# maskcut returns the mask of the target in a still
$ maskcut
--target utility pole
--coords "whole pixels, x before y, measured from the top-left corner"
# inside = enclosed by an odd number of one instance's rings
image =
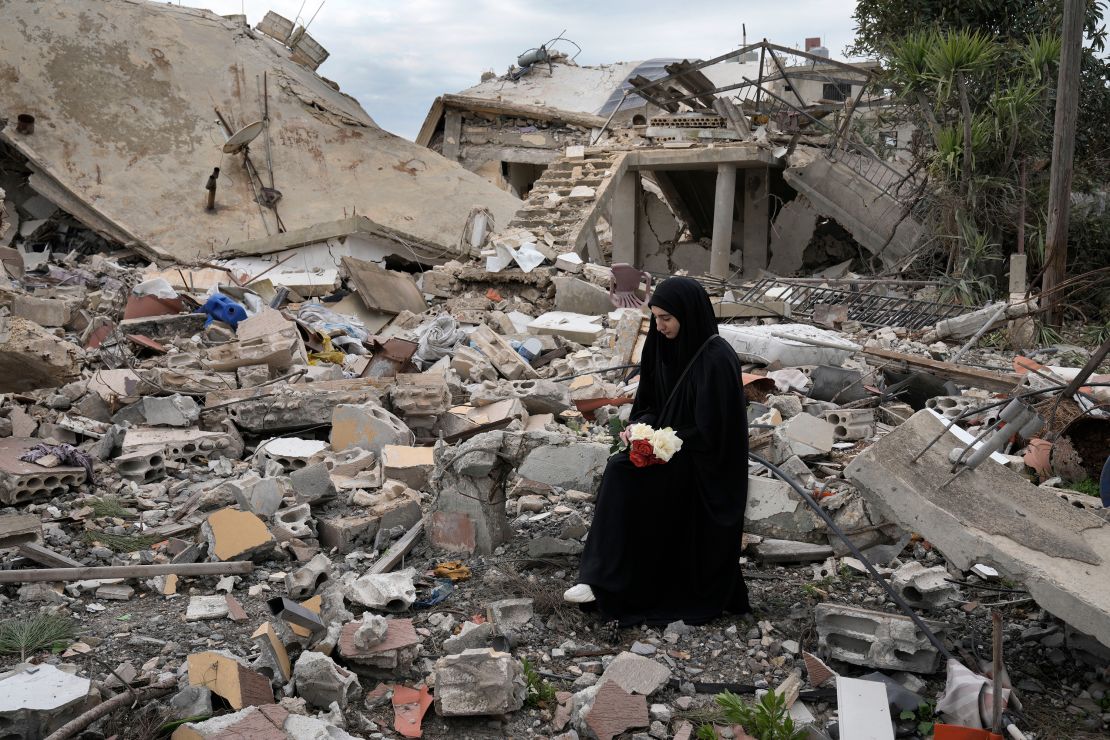
[[[1046,319],[1050,324],[1057,324],[1063,319],[1058,287],[1066,278],[1066,265],[1070,200],[1073,169],[1073,159],[1078,102],[1080,67],[1082,51],[1085,0],[1064,0],[1061,59],[1059,65],[1049,192],[1049,205],[1044,268],[1042,282],[1042,302],[1047,310]]]

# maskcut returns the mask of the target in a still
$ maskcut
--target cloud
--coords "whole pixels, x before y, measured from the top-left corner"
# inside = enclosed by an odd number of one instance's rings
[[[734,0],[703,0],[682,4],[621,0],[606,2],[569,0],[559,3],[529,3],[488,0],[469,1],[415,0],[404,3],[326,0],[308,31],[332,54],[318,71],[357,99],[383,128],[406,138],[414,138],[434,98],[445,92],[457,92],[478,83],[481,73],[489,68],[502,75],[521,52],[542,44],[566,28],[565,36],[583,47],[576,62],[590,65],[664,57],[710,58],[740,46],[742,22],[747,25],[749,43],[764,38],[783,45],[801,47],[806,37],[820,36],[836,58],[853,39],[853,0],[796,0],[787,7],[779,3],[739,3]],[[271,9],[292,20],[300,14],[306,22],[319,7],[319,0],[207,0],[205,6],[219,14],[246,13],[252,27]],[[555,47],[574,53],[574,46],[562,41]]]

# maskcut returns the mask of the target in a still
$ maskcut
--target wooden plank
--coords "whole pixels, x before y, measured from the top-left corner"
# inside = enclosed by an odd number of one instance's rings
[[[964,365],[957,365],[932,359],[885,349],[873,348],[866,348],[861,351],[869,356],[893,362],[899,362],[909,367],[923,370],[943,379],[998,392],[1010,392],[1022,383],[1022,378],[1016,374],[988,371]]]
[[[550,121],[559,121],[587,128],[602,128],[605,124],[606,118],[586,113],[570,111],[547,107],[462,95],[446,94],[442,96],[443,106],[495,115],[504,115]]]
[[[380,574],[390,572],[415,545],[423,531],[424,523],[422,519],[414,525],[375,562],[367,572],[373,574]]]
[[[383,269],[375,264],[351,257],[343,257],[340,262],[348,274],[360,297],[368,309],[397,314],[406,309],[417,314],[427,310],[427,304],[411,276],[407,274]]]
[[[41,521],[38,515],[31,514],[14,514],[0,517],[0,547],[8,547],[22,543],[41,540]]]
[[[21,544],[18,549],[19,554],[44,566],[56,568],[78,568],[83,567],[81,563],[51,549],[32,542]]]
[[[225,562],[115,566],[63,568],[0,571],[0,584],[40,582],[73,581],[92,579],[133,578],[145,578],[161,575],[193,576],[243,574],[252,572],[254,565],[249,561],[231,561]]]

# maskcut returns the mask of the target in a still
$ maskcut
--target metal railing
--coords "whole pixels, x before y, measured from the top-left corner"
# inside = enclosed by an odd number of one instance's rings
[[[767,297],[787,302],[792,317],[811,319],[818,305],[847,305],[847,318],[866,327],[896,326],[916,330],[931,326],[944,319],[962,315],[975,307],[887,295],[875,291],[883,289],[879,285],[859,286],[860,290],[813,284],[806,284],[771,278],[763,278],[750,285],[733,291],[738,302],[754,302]]]

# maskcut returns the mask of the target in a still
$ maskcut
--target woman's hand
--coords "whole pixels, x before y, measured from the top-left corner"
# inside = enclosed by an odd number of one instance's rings
[[[627,446],[630,445],[630,432],[627,427],[620,432],[619,437],[622,443]]]

